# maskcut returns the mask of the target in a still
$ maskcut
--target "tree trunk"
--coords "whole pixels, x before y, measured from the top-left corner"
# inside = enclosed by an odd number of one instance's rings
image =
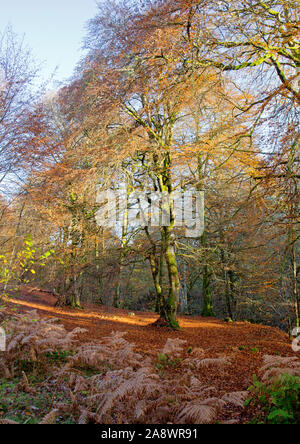
[[[159,325],[164,325],[176,330],[180,328],[177,319],[177,313],[180,297],[180,282],[177,262],[176,258],[174,229],[175,223],[175,208],[174,204],[171,172],[171,156],[169,151],[166,151],[161,159],[162,163],[160,167],[157,165],[158,159],[156,159],[156,166],[159,172],[157,178],[160,192],[165,194],[166,199],[163,200],[162,205],[163,214],[168,217],[168,222],[161,229],[161,261],[165,260],[168,272],[169,288],[162,291],[161,300],[159,303],[159,310],[160,318],[158,322]],[[160,271],[160,286],[162,282],[162,274]],[[162,262],[160,262],[160,267],[162,267]]]
[[[203,317],[214,317],[215,315],[213,309],[212,297],[211,282],[211,278],[212,272],[211,274],[210,268],[208,264],[205,264],[202,269],[202,296],[203,302],[202,309],[202,313],[201,313]],[[206,233],[204,233],[201,239],[202,248],[206,248]]]
[[[180,295],[180,282],[177,263],[176,259],[175,244],[175,236],[168,227],[164,229],[165,233],[164,235],[165,251],[166,264],[167,264],[169,280],[169,293],[167,298],[164,304],[163,313],[163,318],[167,321],[169,326],[174,329],[179,329],[179,325],[177,319],[177,308],[179,303]]]
[[[299,328],[300,326],[300,304],[298,292],[298,285],[297,272],[297,268],[296,251],[295,244],[293,241],[292,250],[292,257],[291,257],[293,272],[293,294],[294,306],[296,321],[296,327]]]
[[[211,284],[210,280],[211,274],[208,264],[203,267],[202,276],[202,296],[203,300],[202,315],[204,317],[214,317],[215,315],[213,310],[212,297]]]
[[[182,314],[186,314],[188,309],[188,296],[187,277],[187,266],[185,262],[184,261],[183,268],[183,284],[181,289],[180,306],[180,310]]]
[[[95,247],[95,257],[96,261],[97,281],[97,303],[100,303],[98,304],[103,305],[102,293],[103,277],[100,268],[99,260],[100,256],[99,250],[99,246],[98,242],[96,242]]]
[[[127,241],[128,227],[129,219],[128,221],[129,215],[129,201],[131,190],[130,185],[127,178],[126,199],[124,209],[121,245],[120,262],[118,270],[117,281],[115,290],[114,294],[113,305],[116,309],[121,307],[121,284],[122,280],[123,262],[126,253]]]
[[[161,281],[160,258],[157,257],[155,253],[151,253],[149,259],[153,281],[155,289],[156,297],[156,312],[159,313],[161,312],[161,308],[163,305],[163,298]]]

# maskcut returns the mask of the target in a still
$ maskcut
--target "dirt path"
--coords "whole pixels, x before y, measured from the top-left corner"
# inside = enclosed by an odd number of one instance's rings
[[[152,325],[158,317],[152,313],[140,312],[131,313],[127,311],[87,304],[84,310],[63,309],[53,307],[57,299],[46,293],[26,288],[21,291],[21,296],[11,300],[11,309],[20,312],[35,310],[42,316],[59,318],[69,331],[77,327],[85,328],[87,332],[82,337],[82,341],[93,341],[109,335],[114,331],[127,331],[126,339],[136,345],[136,349],[146,355],[156,355],[162,349],[168,338],[179,338],[185,340],[187,347],[199,347],[204,349],[206,357],[215,357],[222,355],[230,356],[232,364],[227,370],[222,370],[213,374],[204,371],[201,375],[202,380],[208,383],[216,385],[223,390],[245,390],[251,384],[253,375],[262,366],[262,356],[266,354],[288,356],[294,355],[287,335],[276,329],[259,325],[254,325],[240,322],[229,324],[213,318],[209,319],[198,317],[181,317],[179,320],[182,330],[177,332],[157,328]]]

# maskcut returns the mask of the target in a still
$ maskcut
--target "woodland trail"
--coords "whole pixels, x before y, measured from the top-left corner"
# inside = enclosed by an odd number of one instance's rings
[[[253,374],[257,374],[258,370],[262,365],[264,355],[295,356],[288,335],[277,329],[260,325],[255,325],[245,322],[227,323],[214,318],[190,317],[179,317],[181,331],[176,332],[155,327],[151,325],[157,320],[157,316],[150,312],[135,312],[134,315],[128,311],[88,304],[83,311],[54,307],[56,300],[53,296],[40,291],[23,288],[18,298],[10,300],[10,309],[11,313],[37,310],[39,316],[59,319],[69,331],[77,327],[85,328],[87,332],[81,336],[81,341],[90,342],[101,339],[115,331],[127,331],[126,339],[135,345],[136,350],[143,355],[155,358],[163,348],[168,338],[178,338],[186,341],[186,350],[190,347],[203,349],[207,358],[213,358],[226,355],[232,363],[228,368],[216,369],[212,372],[210,368],[201,370],[201,380],[216,387],[221,391],[245,390],[252,384]]]

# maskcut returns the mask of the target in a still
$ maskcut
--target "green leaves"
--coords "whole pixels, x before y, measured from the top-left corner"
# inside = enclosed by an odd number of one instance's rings
[[[174,360],[170,358],[167,354],[159,353],[158,356],[158,361],[156,365],[156,366],[159,370],[163,370],[170,367],[177,368],[180,363],[180,359],[176,359]]]
[[[292,421],[294,418],[294,416],[286,411],[282,409],[277,409],[279,410],[273,410],[271,414],[267,417],[268,421],[269,422],[273,424],[289,424],[291,419]]]
[[[54,255],[54,250],[50,250],[46,252],[39,258],[42,259],[48,259],[53,253]]]
[[[25,245],[28,247],[32,247],[33,243],[33,241],[31,235],[28,235],[25,241]]]
[[[300,424],[300,378],[285,374],[281,376],[281,380],[274,382],[271,386],[261,383],[255,374],[253,378],[253,386],[248,389],[252,393],[252,397],[245,402],[245,407],[253,406],[257,410],[260,412],[256,418],[255,423],[278,424]]]
[[[27,235],[22,249],[15,254],[8,253],[7,255],[0,255],[0,283],[4,284],[5,288],[13,282],[13,287],[10,291],[16,291],[18,285],[22,282],[26,284],[30,282],[28,274],[34,275],[38,274],[36,268],[45,266],[47,261],[55,253],[52,249],[40,255],[38,250],[34,247],[34,243],[31,235]],[[2,297],[9,297],[9,290],[2,295]]]

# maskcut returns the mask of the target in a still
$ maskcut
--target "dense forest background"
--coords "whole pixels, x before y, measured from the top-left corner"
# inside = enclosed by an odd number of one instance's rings
[[[36,85],[37,70],[28,51],[9,28],[0,35],[0,268],[3,298],[12,294],[20,283],[27,283],[52,292],[57,296],[58,304],[79,308],[87,302],[109,305],[130,310],[151,310],[160,313],[161,321],[177,329],[177,312],[263,323],[289,329],[299,324],[299,177],[299,77],[300,59],[298,2],[291,0],[255,0],[207,2],[198,0],[125,1],[99,2],[99,13],[88,24],[85,42],[86,56],[80,61],[70,82],[51,95]],[[124,222],[122,230],[98,226],[96,217],[101,205],[97,200],[98,191],[118,191],[125,188],[128,196],[134,191],[174,193],[194,190],[205,192],[205,232],[199,239],[187,238],[183,229],[174,226],[174,207],[171,197],[168,209],[171,223],[165,227],[153,229]]]

